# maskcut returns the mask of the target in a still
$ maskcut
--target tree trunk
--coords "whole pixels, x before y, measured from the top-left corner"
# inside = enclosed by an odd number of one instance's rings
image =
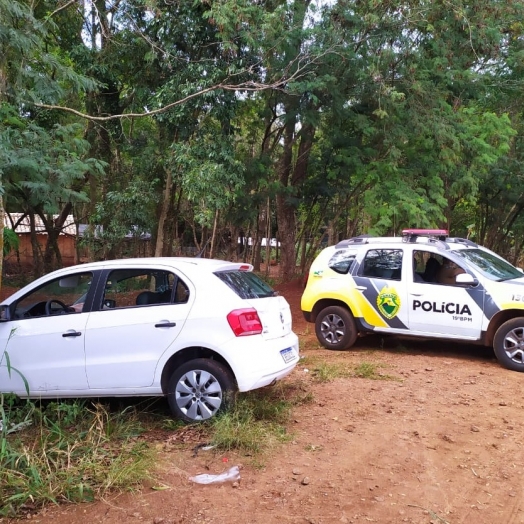
[[[210,251],[210,258],[214,258],[215,256],[216,242],[216,235],[218,224],[219,214],[219,210],[217,209],[215,213],[211,240]]]
[[[276,207],[277,211],[279,236],[282,248],[279,272],[280,277],[285,283],[293,279],[295,271],[295,210],[289,199],[290,195],[291,174],[293,168],[292,163],[293,154],[292,149],[294,140],[295,124],[295,119],[290,118],[285,125],[283,151],[280,162],[279,169],[279,175],[280,189],[276,198]],[[288,107],[286,113],[291,114],[291,108]]]
[[[284,133],[284,149],[281,159],[279,174],[280,190],[277,196],[277,206],[278,228],[282,249],[279,275],[284,282],[289,281],[294,278],[296,271],[296,253],[295,249],[296,237],[296,206],[294,202],[300,191],[300,187],[306,178],[308,163],[315,132],[315,128],[309,124],[303,125],[300,134],[300,143],[298,149],[297,160],[294,167],[292,163],[293,157],[292,147],[295,140],[295,120],[290,120],[286,125],[286,129]],[[293,108],[289,107],[287,111],[289,115]]]
[[[166,182],[163,195],[163,200],[158,225],[156,239],[155,252],[154,257],[162,257],[164,253],[164,238],[165,234],[164,227],[169,210],[171,199],[172,188],[173,182],[171,169],[168,169],[166,178]]]
[[[43,273],[42,262],[42,258],[40,250],[40,246],[38,240],[36,230],[35,218],[35,214],[33,210],[29,210],[28,214],[30,222],[30,232],[31,242],[33,254],[34,276],[37,277],[41,276]]]
[[[72,203],[67,203],[63,208],[56,220],[53,219],[49,220],[43,212],[38,213],[44,224],[46,229],[47,235],[46,245],[44,253],[44,268],[45,272],[49,272],[62,266],[62,262],[61,253],[58,244],[58,238],[63,229],[69,215],[72,209]],[[54,263],[56,259],[56,264]]]

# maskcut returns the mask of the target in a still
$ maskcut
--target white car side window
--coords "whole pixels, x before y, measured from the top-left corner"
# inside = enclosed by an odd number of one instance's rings
[[[93,278],[92,273],[87,272],[85,273],[78,273],[55,279],[49,282],[28,294],[17,302],[15,308],[14,315],[16,319],[50,316],[61,314],[77,313],[81,312]]]
[[[103,300],[103,309],[137,307],[187,302],[189,295],[188,287],[182,280],[173,273],[168,271],[151,269],[136,269],[119,269],[110,273],[106,284]]]

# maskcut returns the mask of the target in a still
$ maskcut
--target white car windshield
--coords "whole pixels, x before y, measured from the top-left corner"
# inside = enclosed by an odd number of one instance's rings
[[[516,278],[522,278],[524,274],[508,262],[494,254],[480,249],[465,249],[454,251],[454,253],[462,257],[472,264],[490,279],[499,281],[515,279]]]

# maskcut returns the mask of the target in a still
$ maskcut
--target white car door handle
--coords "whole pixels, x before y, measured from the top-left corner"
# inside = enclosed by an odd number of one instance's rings
[[[174,327],[176,326],[176,322],[163,321],[156,324],[155,325],[156,328],[169,328]]]
[[[82,333],[78,331],[71,330],[62,334],[62,337],[77,337],[82,335]]]

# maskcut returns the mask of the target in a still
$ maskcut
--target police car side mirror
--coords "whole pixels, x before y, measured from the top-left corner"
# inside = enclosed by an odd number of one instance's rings
[[[462,273],[457,275],[455,280],[457,285],[466,287],[469,286],[475,286],[478,284],[478,280],[476,279],[471,275],[467,273]]]

